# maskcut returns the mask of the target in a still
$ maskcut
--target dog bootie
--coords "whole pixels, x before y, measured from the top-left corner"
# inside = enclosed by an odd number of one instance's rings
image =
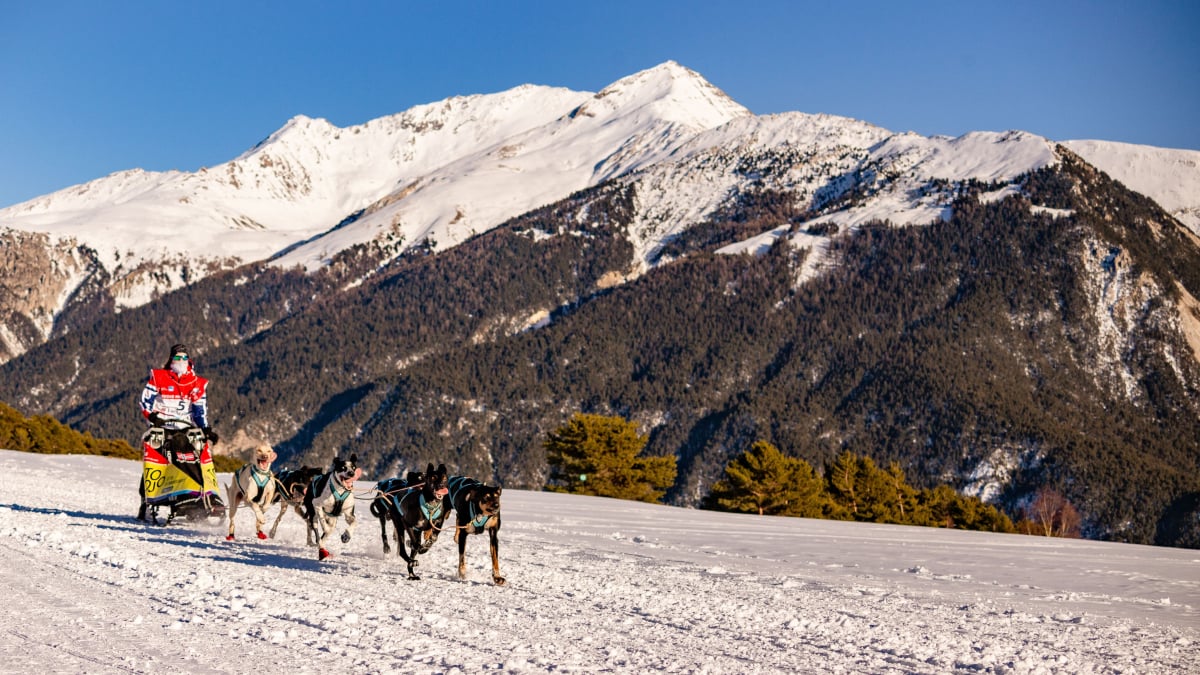
[[[323,548],[319,548],[319,561],[322,561],[333,556],[328,550]]]
[[[259,531],[258,533],[257,531],[257,536],[260,540],[264,540],[268,538],[266,534],[263,532]]]
[[[234,535],[230,534],[231,535],[227,535],[226,540],[229,541],[234,541],[235,539]]]

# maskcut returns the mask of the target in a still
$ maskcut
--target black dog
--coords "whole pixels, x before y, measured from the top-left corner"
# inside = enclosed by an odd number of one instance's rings
[[[494,582],[497,586],[503,585],[507,582],[500,572],[498,550],[498,533],[501,524],[500,511],[500,499],[502,488],[487,486],[472,478],[463,476],[454,476],[449,479],[450,502],[456,513],[457,526],[455,536],[459,554],[458,575],[460,579],[466,579],[465,550],[467,535],[488,531]]]
[[[381,529],[381,537],[385,556],[391,552],[387,530],[388,523],[393,522],[400,512],[400,501],[411,489],[418,489],[422,486],[424,479],[424,473],[417,471],[409,471],[405,478],[395,477],[386,479],[376,484],[376,495],[369,507],[370,512],[379,520]],[[402,535],[403,529],[395,528],[395,536],[398,547],[403,545]]]
[[[414,580],[420,579],[413,569],[418,565],[417,555],[426,553],[437,539],[450,509],[447,484],[447,469],[443,463],[436,468],[430,462],[426,472],[409,472],[406,479],[393,478],[381,482],[377,487],[380,492],[372,502],[371,511],[380,521],[385,555],[390,552],[385,524],[390,519],[394,526],[398,552],[407,562],[408,578]],[[405,543],[405,532],[408,538],[408,547]]]
[[[269,533],[270,538],[274,539],[280,522],[290,506],[301,519],[305,517],[302,508],[305,496],[312,481],[322,473],[322,469],[315,467],[303,466],[298,469],[284,469],[274,475],[276,489],[270,504],[281,503],[279,513]]]

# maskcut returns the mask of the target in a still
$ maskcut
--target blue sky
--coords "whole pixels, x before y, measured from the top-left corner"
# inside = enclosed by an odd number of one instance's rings
[[[671,59],[694,70],[757,114],[791,111],[837,114],[861,119],[895,131],[956,135],[975,130],[1023,129],[1058,140],[1090,138],[1200,150],[1200,4],[1189,0],[986,2],[982,0],[817,2],[676,2],[609,0],[598,2],[402,2],[275,0],[127,1],[0,0],[0,208],[128,168],[193,171],[230,160],[300,113],[346,127],[454,95],[498,92],[527,82],[595,92],[617,79]]]

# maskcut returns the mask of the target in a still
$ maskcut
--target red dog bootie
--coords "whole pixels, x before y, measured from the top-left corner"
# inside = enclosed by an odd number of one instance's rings
[[[229,541],[234,541],[235,539],[234,535],[230,534],[231,535],[227,535],[226,540]]]
[[[322,561],[333,556],[328,550],[323,548],[319,548],[319,561]]]
[[[261,540],[265,540],[269,537],[263,532],[259,531],[258,533],[257,531],[257,537]]]

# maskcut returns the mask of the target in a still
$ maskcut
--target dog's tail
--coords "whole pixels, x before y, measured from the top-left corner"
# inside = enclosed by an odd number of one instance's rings
[[[371,502],[369,506],[370,513],[377,518],[384,518],[387,513],[387,504],[386,500],[388,497],[382,495],[380,492]]]

